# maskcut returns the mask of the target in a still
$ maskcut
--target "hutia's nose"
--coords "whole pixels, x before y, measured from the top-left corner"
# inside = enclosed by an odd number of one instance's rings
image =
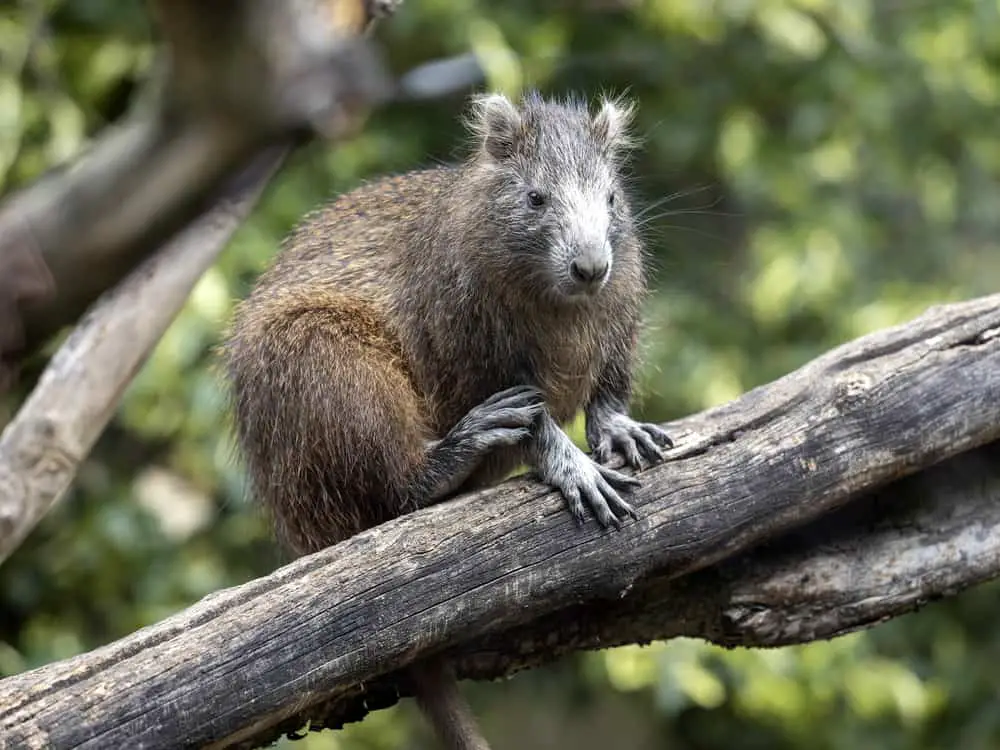
[[[582,283],[594,284],[603,280],[608,273],[609,267],[608,263],[602,259],[597,259],[577,258],[572,261],[570,267],[571,274],[576,281]]]

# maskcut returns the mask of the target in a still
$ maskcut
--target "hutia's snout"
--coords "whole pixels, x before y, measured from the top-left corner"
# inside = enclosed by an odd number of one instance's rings
[[[599,289],[610,273],[610,253],[605,252],[603,248],[598,247],[590,251],[579,252],[571,261],[569,269],[572,280],[581,290],[592,291]]]

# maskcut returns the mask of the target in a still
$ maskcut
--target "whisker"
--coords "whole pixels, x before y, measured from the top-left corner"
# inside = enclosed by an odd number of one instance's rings
[[[656,231],[645,231],[646,236],[662,236],[665,230],[669,229],[671,230],[688,232],[704,238],[719,242],[726,242],[727,238],[722,235],[714,233],[694,227],[670,224],[663,224],[656,228]]]
[[[689,215],[696,215],[715,216],[732,218],[745,217],[746,213],[738,212],[714,211],[710,210],[693,208],[691,209],[679,209],[667,211],[648,217],[643,217],[639,223],[646,224],[672,216]]]
[[[691,189],[684,191],[679,191],[654,201],[650,204],[642,207],[636,214],[636,217],[639,221],[652,212],[675,200],[682,198],[691,196],[710,188],[706,187]],[[705,205],[695,206],[688,209],[677,209],[680,210],[688,210],[709,209],[719,204],[723,200],[723,196],[718,196]]]

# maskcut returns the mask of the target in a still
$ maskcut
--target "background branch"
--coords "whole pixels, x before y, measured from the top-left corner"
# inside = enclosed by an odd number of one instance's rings
[[[6,200],[0,209],[0,366],[9,367],[26,352],[32,352],[61,327],[74,321],[101,293],[123,278],[140,260],[206,209],[225,181],[268,144],[282,143],[306,131],[332,137],[351,131],[370,106],[387,98],[392,86],[371,46],[359,36],[371,20],[373,9],[399,4],[352,0],[270,2],[266,0],[228,1],[219,3],[159,2],[153,4],[165,42],[161,73],[124,123],[106,130],[87,153],[66,168],[56,170]]]
[[[214,209],[203,215],[102,298],[52,358],[33,391],[0,436],[0,562],[8,558],[33,527],[69,488],[78,468],[113,415],[121,395],[183,305],[192,288],[248,214],[267,183],[284,159],[285,149],[267,151],[233,181],[231,188]]]
[[[829,514],[886,483],[1000,439],[1000,294],[931,310],[908,325],[886,330],[837,348],[793,373],[731,403],[669,425],[678,442],[673,461],[645,472],[637,500],[643,518],[614,533],[574,525],[556,494],[523,479],[399,518],[240,587],[215,593],[182,613],[99,650],[0,681],[0,729],[15,742],[98,748],[128,743],[149,747],[254,745],[309,716],[337,715],[328,702],[344,701],[355,690],[434,652],[474,645],[463,669],[477,676],[510,672],[518,663],[487,640],[523,627],[518,642],[544,643],[549,633],[530,626],[584,607],[612,607],[618,643],[676,634],[679,622],[695,635],[695,623],[708,622],[704,634],[734,642],[771,644],[829,634],[867,623],[996,573],[996,522],[980,509],[951,517],[935,501],[990,502],[995,498],[995,455],[985,449],[969,462],[981,461],[982,491],[958,485],[924,497],[935,516],[912,516],[909,533],[901,520],[859,525],[864,535],[873,534],[871,552],[852,551],[872,569],[857,590],[822,581],[797,586],[779,552],[762,550],[759,566],[720,568],[732,583],[717,595],[715,618],[704,611],[664,617],[675,606],[672,579],[707,568]],[[899,581],[880,604],[843,607],[844,617],[816,608],[886,585],[873,561],[913,574],[923,565],[925,586]],[[937,553],[979,537],[967,530],[979,522],[983,534],[972,565],[960,575],[946,573],[950,557],[899,555],[915,538],[941,545]],[[578,622],[565,649],[595,646],[592,624]],[[808,562],[819,575],[838,559],[834,538]],[[927,536],[927,521],[953,520],[938,537]],[[537,653],[558,652],[558,629],[549,648]],[[896,492],[912,499],[912,485]],[[884,535],[898,524],[901,536]],[[961,466],[947,476],[965,477]]]

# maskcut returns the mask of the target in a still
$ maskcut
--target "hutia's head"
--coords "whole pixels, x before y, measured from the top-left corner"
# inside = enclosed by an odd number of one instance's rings
[[[600,293],[614,273],[623,246],[632,252],[632,220],[623,188],[621,172],[624,158],[632,144],[628,131],[634,107],[624,100],[603,98],[594,113],[582,101],[549,101],[532,92],[516,105],[500,93],[475,96],[467,123],[476,140],[477,154],[474,162],[489,193],[484,217],[491,234],[500,234],[504,258],[496,259],[545,295],[568,303],[589,299]]]

